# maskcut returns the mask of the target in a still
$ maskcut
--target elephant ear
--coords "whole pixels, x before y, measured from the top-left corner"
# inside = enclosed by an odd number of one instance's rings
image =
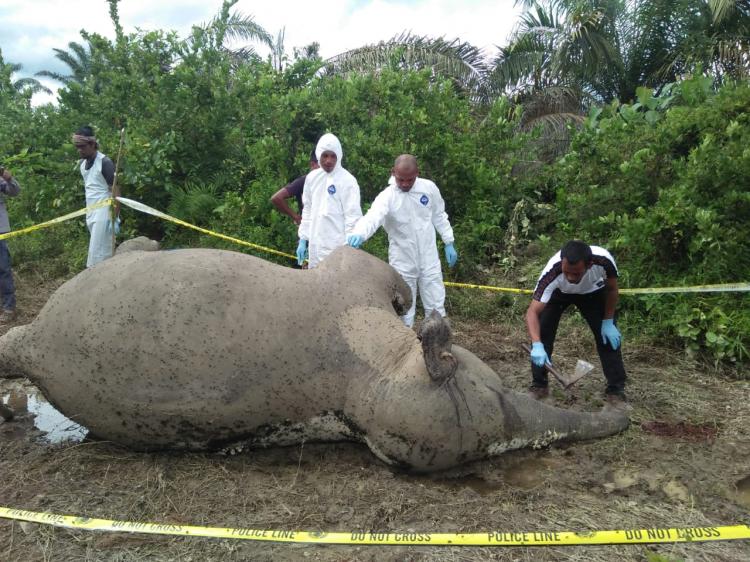
[[[429,317],[423,321],[419,334],[426,368],[431,378],[438,383],[443,383],[455,375],[458,364],[457,360],[451,352],[452,340],[452,334],[449,323],[438,312],[433,311]]]
[[[351,306],[337,320],[339,330],[347,344],[357,358],[370,366],[373,371],[381,373],[394,373],[402,369],[405,358],[413,355],[418,360],[418,343],[413,330],[405,326],[403,322],[390,311],[378,307],[360,306]]]

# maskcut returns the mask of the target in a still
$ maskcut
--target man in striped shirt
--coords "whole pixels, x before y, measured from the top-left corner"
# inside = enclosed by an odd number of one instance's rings
[[[619,295],[617,279],[618,273],[614,259],[610,253],[603,248],[575,240],[566,243],[562,249],[549,260],[538,281],[526,317],[527,329],[531,340],[532,383],[529,394],[538,399],[548,397],[548,378],[545,366],[552,354],[558,325],[563,312],[572,304],[576,306],[594,334],[607,385],[605,391],[606,398],[611,403],[617,404],[625,401],[624,386],[627,379],[620,348],[621,335],[615,324],[615,311]]]

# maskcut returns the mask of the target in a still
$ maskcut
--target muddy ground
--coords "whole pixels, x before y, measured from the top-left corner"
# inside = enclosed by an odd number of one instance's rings
[[[39,411],[40,398],[27,381],[0,381],[0,397],[18,410],[17,420],[0,424],[0,505],[31,510],[125,520],[268,529],[344,531],[358,530],[444,532],[593,530],[750,524],[750,382],[733,380],[672,351],[641,346],[625,341],[624,354],[630,378],[628,392],[632,407],[632,425],[624,434],[598,441],[512,452],[447,473],[428,477],[393,473],[360,444],[311,444],[232,455],[210,454],[138,454],[105,442],[57,442],[67,423],[44,426],[30,411]],[[303,546],[209,539],[72,531],[0,519],[0,560],[46,561],[219,560],[650,560],[733,561],[750,560],[750,541],[667,545],[540,548],[458,548]],[[455,340],[488,362],[510,387],[521,390],[528,384],[528,359],[517,349],[525,337],[521,318],[492,324],[454,320]],[[578,357],[592,361],[598,367],[568,395],[555,391],[557,405],[591,410],[600,407],[603,380],[591,339],[578,318],[568,318],[562,328],[555,359],[561,368],[570,370]],[[19,324],[30,322],[59,282],[19,279]]]

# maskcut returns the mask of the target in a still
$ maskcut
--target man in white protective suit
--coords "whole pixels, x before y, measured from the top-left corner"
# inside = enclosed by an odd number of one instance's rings
[[[445,210],[445,204],[438,188],[432,181],[417,176],[419,172],[416,157],[405,153],[396,159],[390,183],[376,198],[367,214],[357,223],[352,233],[347,239],[348,245],[358,248],[382,226],[386,229],[389,240],[389,264],[397,270],[410,287],[413,296],[411,307],[402,319],[407,326],[413,326],[415,315],[417,288],[420,294],[426,317],[434,310],[445,316],[445,290],[436,242],[436,229],[445,244],[446,261],[451,268],[457,263],[458,255],[454,247],[454,234]]]
[[[346,244],[346,238],[362,215],[360,204],[360,190],[356,178],[341,165],[343,153],[340,142],[335,135],[328,133],[320,138],[315,149],[320,167],[307,175],[303,190],[303,205],[302,218],[298,231],[299,241],[296,253],[298,263],[302,265],[308,252],[309,268],[314,268],[335,249]]]
[[[80,172],[84,182],[86,205],[91,206],[112,197],[112,190],[115,174],[115,166],[110,158],[98,151],[99,146],[92,128],[87,125],[78,129],[72,136],[73,143],[80,156]],[[115,219],[114,226],[110,214],[110,206],[104,206],[86,212],[86,222],[90,235],[89,248],[86,267],[90,267],[114,255],[114,237],[112,231],[119,232],[119,218]]]

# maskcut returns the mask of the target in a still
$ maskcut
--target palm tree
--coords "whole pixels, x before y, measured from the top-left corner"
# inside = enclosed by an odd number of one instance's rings
[[[540,143],[549,156],[553,156],[565,146],[571,124],[578,125],[589,106],[614,100],[629,101],[635,98],[637,88],[644,85],[657,89],[699,68],[707,70],[719,79],[747,77],[750,66],[749,36],[750,0],[518,0],[526,9],[508,46],[501,47],[487,76],[488,87],[497,95],[507,93],[523,106],[522,129],[542,127]]]
[[[285,50],[284,46],[285,36],[285,28],[282,28],[278,33],[276,40],[273,42],[271,55],[273,68],[278,72],[282,72],[284,68],[285,56]]]
[[[719,81],[746,79],[750,76],[750,0],[709,0],[700,3],[700,9],[696,15],[695,27],[700,31],[681,44],[674,61],[675,66],[681,66],[690,69],[700,67],[710,72]]]
[[[230,8],[239,0],[225,0],[219,13],[209,22],[202,26],[193,27],[193,36],[187,39],[186,43],[188,47],[193,45],[197,37],[209,37],[217,48],[229,54],[234,66],[238,66],[249,60],[260,59],[254,48],[248,45],[234,49],[226,48],[226,42],[241,40],[251,42],[259,42],[267,46],[273,51],[275,43],[269,32],[256,22],[252,16],[247,16],[237,12],[230,13]]]
[[[19,78],[13,81],[12,85],[15,90],[20,93],[28,93],[32,95],[41,92],[48,94],[52,94],[51,90],[43,85],[36,79],[29,77],[25,77],[23,78]],[[7,65],[11,75],[20,72],[22,69],[22,65],[18,63],[8,63]]]
[[[60,82],[67,86],[73,83],[83,84],[86,79],[91,75],[93,47],[90,41],[86,46],[72,40],[68,45],[68,50],[53,48],[55,58],[67,65],[70,70],[70,74],[61,74],[53,71],[43,70],[36,73],[36,76],[42,76],[51,78]]]
[[[600,101],[606,102],[615,99],[628,101],[634,98],[636,88],[645,85],[657,88],[701,67],[721,78],[725,76],[736,78],[747,76],[750,50],[750,0],[518,0],[527,9],[509,45],[501,49],[489,78],[497,88],[527,92],[552,85],[576,85]]]
[[[746,17],[750,14],[750,1],[746,0],[709,0],[708,4],[712,13],[712,18],[714,23],[721,23],[727,19],[735,15],[738,15]]]
[[[477,101],[484,102],[488,101],[484,80],[487,69],[485,57],[482,51],[468,43],[456,39],[450,40],[413,35],[407,31],[388,40],[351,50],[327,59],[323,64],[324,73],[330,75],[340,75],[350,73],[375,72],[382,68],[393,68],[403,70],[419,70],[429,68],[435,75],[450,78],[461,90],[466,92]]]

